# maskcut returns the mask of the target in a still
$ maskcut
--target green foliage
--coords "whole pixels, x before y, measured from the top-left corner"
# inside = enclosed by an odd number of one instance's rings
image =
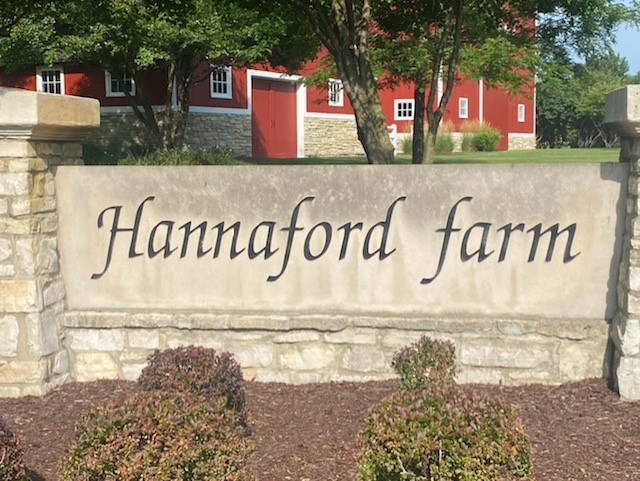
[[[439,131],[436,137],[435,144],[435,152],[438,154],[444,154],[453,152],[454,148],[454,143],[453,138],[451,132],[443,131]]]
[[[488,151],[486,152],[494,151],[502,137],[501,132],[488,124],[484,123],[474,134],[472,140],[472,145],[475,151]]]
[[[461,150],[464,152],[477,151],[483,151],[487,152],[494,151],[502,137],[500,131],[489,124],[476,121],[466,121],[461,126],[461,130],[463,134]]]
[[[233,154],[231,149],[221,148],[199,149],[183,148],[179,150],[169,150],[165,149],[150,151],[141,154],[131,153],[117,161],[118,165],[149,165],[168,166],[191,165],[235,165],[238,163]]]
[[[609,50],[604,54],[589,56],[584,63],[574,63],[562,58],[551,59],[540,72],[537,87],[537,129],[540,145],[547,147],[561,147],[565,146],[582,147],[610,147],[614,145],[616,137],[613,131],[604,124],[604,113],[605,93],[632,82],[634,78],[628,75],[628,61]]]
[[[30,481],[23,459],[23,453],[21,444],[19,440],[9,428],[5,421],[0,416],[0,481]]]
[[[359,437],[362,446],[358,458],[358,481],[481,481],[532,480],[528,442],[513,410],[498,400],[468,393],[456,386],[432,386],[425,389],[401,391],[391,396],[370,411],[364,428]]]
[[[210,399],[189,394],[185,395],[154,391],[137,393],[120,405],[112,405],[95,410],[76,425],[76,440],[59,464],[59,478],[63,481],[95,480],[112,481],[137,481],[142,480],[165,481],[249,481],[253,478],[246,465],[247,458],[253,448],[252,442],[232,411],[226,409],[222,400],[214,404]]]
[[[146,390],[161,390],[167,392],[177,392],[189,395],[204,396],[215,400],[220,399],[227,408],[236,411],[240,416],[244,416],[245,396],[240,366],[230,353],[217,354],[213,349],[194,346],[188,346],[156,352],[148,358],[148,364],[143,370],[138,381],[141,387]]]
[[[406,136],[401,139],[402,149],[403,154],[411,155],[413,151],[413,137],[411,136]]]
[[[421,389],[433,385],[452,385],[456,374],[455,355],[455,346],[450,342],[431,339],[426,335],[411,345],[402,349],[393,356],[392,366],[400,379],[401,387],[406,390]]]

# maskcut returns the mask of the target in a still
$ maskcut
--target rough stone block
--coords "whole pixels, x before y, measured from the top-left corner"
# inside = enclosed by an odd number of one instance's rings
[[[43,299],[45,307],[51,306],[63,300],[65,296],[65,291],[64,284],[61,279],[59,279],[45,285],[43,292]]]
[[[42,307],[42,302],[36,282],[33,280],[0,280],[0,311],[16,313],[21,312],[27,313],[39,311]]]
[[[19,387],[11,386],[4,386],[0,385],[0,398],[3,397],[11,398],[18,397],[21,395],[21,391]]]
[[[273,343],[284,344],[288,343],[293,344],[303,342],[315,342],[320,340],[320,335],[318,332],[307,330],[303,331],[299,331],[289,332],[275,336],[273,339]]]
[[[34,242],[32,238],[23,238],[16,241],[16,248],[17,266],[22,273],[29,275],[34,274],[36,270],[35,265],[34,246]]]
[[[0,357],[16,357],[18,350],[18,341],[20,329],[18,319],[13,316],[6,316],[1,318],[0,319]]]
[[[628,282],[629,288],[633,291],[640,291],[640,267],[631,266],[629,267]]]
[[[68,353],[65,349],[56,354],[53,365],[53,374],[57,375],[68,374],[69,372],[69,358]]]
[[[619,389],[620,397],[624,400],[640,400],[640,358],[633,358],[624,356],[620,359],[620,363],[616,372],[618,388]]]
[[[18,361],[4,362],[0,361],[0,384],[20,384],[39,383],[43,380],[46,373],[45,366],[40,361]]]
[[[167,347],[173,349],[184,346],[195,345],[211,348],[217,351],[220,351],[224,349],[224,343],[216,336],[206,336],[202,334],[203,333],[198,331],[178,330],[171,330],[166,336],[166,341]]]
[[[66,158],[71,157],[75,157],[79,158],[82,157],[83,150],[82,149],[82,145],[79,143],[64,143],[62,146],[62,156]]]
[[[81,353],[77,353],[75,357],[75,363],[74,367],[75,375],[75,381],[80,382],[88,382],[103,379],[116,379],[120,378],[120,370],[118,365],[108,353],[104,352],[85,352]]]
[[[311,370],[321,370],[333,364],[335,360],[335,351],[334,347],[317,345],[309,346],[296,346],[292,345],[281,352],[280,358],[281,364],[285,367],[296,371]]]
[[[366,373],[384,371],[387,369],[387,364],[384,352],[383,352],[377,347],[373,346],[369,347],[361,346],[353,346],[346,350],[343,361],[343,367],[349,371]]]
[[[12,264],[0,264],[0,277],[12,277],[15,275],[16,271],[15,266]]]
[[[111,330],[103,329],[101,330],[73,330],[67,333],[68,340],[70,348],[75,351],[122,351],[125,346],[125,333],[120,330]]]
[[[25,196],[29,194],[32,186],[32,176],[28,173],[2,173],[0,176],[0,196]]]
[[[121,366],[122,375],[123,379],[130,381],[135,381],[139,378],[142,371],[146,366],[146,363],[126,363]]]
[[[0,139],[0,157],[36,157],[36,151],[34,143],[30,141],[24,140]]]
[[[231,351],[242,368],[259,367],[267,367],[272,365],[275,357],[273,347],[265,344],[258,344],[260,345],[242,346],[234,347]]]
[[[640,354],[640,320],[636,319],[627,319],[624,328],[623,332],[620,333],[620,345],[623,355],[632,357]]]
[[[12,257],[13,253],[13,251],[12,242],[8,239],[0,239],[0,261],[4,261]]]
[[[460,363],[465,366],[488,367],[519,368],[534,368],[551,362],[551,357],[553,350],[553,345],[550,343],[536,342],[522,342],[505,344],[498,342],[491,342],[491,339],[479,339],[463,343],[460,347]]]
[[[372,329],[356,328],[347,328],[345,330],[333,333],[327,333],[324,335],[325,341],[329,343],[342,344],[377,344],[377,335],[376,331]]]
[[[60,346],[60,335],[58,325],[56,321],[57,310],[49,309],[40,314],[30,314],[25,317],[25,322],[27,326],[27,341],[29,349],[34,353],[40,356],[46,356],[59,350]]]
[[[132,329],[127,331],[127,343],[130,348],[139,349],[149,349],[151,350],[160,348],[160,336],[158,330],[144,329]]]
[[[561,378],[553,381],[562,382],[575,381],[588,378],[601,377],[602,375],[607,340],[604,336],[600,342],[570,342],[566,343],[559,349],[558,356],[558,370]]]

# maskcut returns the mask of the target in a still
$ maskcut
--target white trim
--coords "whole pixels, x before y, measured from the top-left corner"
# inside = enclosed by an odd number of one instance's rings
[[[265,71],[252,69],[247,69],[247,75],[250,77],[255,77],[268,78],[286,81],[301,81],[304,77],[297,75],[281,74],[283,73]]]
[[[191,106],[189,110],[190,112],[199,113],[223,114],[234,115],[251,115],[251,110],[248,109],[238,108],[208,107],[209,106]]]
[[[212,70],[209,75],[209,79],[210,95],[211,98],[226,99],[233,99],[233,93],[232,89],[233,83],[233,74],[232,67],[226,66],[221,66],[211,65]],[[217,69],[225,70],[224,71],[226,74],[225,86],[226,92],[213,92],[214,78],[214,74],[217,73]],[[221,83],[220,81],[216,80],[217,83]]]
[[[339,79],[329,79],[328,86],[327,85],[328,93],[328,105],[332,107],[344,107],[344,89],[342,81]],[[339,85],[339,89],[335,92],[332,91],[332,85]],[[336,100],[332,100],[332,93],[335,93]]]
[[[524,123],[526,120],[526,108],[525,104],[521,103],[517,104],[517,122],[520,123]]]
[[[111,73],[105,70],[105,91],[106,97],[125,97],[125,93],[121,91],[117,92],[112,91],[112,85],[111,80],[112,82]],[[135,80],[131,76],[131,90],[130,94],[134,97],[136,93],[136,89]]]
[[[465,97],[461,97],[459,98],[458,107],[458,117],[461,119],[468,119],[469,117],[469,99]]]
[[[51,66],[40,66],[36,67],[36,90],[39,92],[44,92],[43,87],[42,71],[60,71],[60,84],[61,90],[60,94],[65,94],[64,69],[62,65],[53,65]]]
[[[482,123],[484,122],[484,79],[481,77],[479,81],[479,122]]]
[[[305,145],[304,126],[304,122],[306,111],[307,88],[305,84],[298,82],[296,91],[297,125],[297,158],[305,158]]]
[[[355,120],[355,114],[333,113],[311,112],[306,112],[305,116],[309,118],[319,118],[336,119]]]
[[[394,120],[413,120],[415,115],[415,99],[394,99]],[[411,115],[398,115],[398,109],[401,104],[411,104]],[[408,108],[404,108],[403,110],[408,110]]]

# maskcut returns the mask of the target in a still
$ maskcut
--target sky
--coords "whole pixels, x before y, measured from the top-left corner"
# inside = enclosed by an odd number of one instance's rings
[[[626,28],[619,28],[616,36],[617,40],[616,45],[613,46],[615,52],[622,56],[626,57],[629,64],[629,73],[634,74],[640,71],[640,30],[636,27],[628,27]]]

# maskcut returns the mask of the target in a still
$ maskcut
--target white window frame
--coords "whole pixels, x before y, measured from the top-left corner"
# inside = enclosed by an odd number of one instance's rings
[[[232,68],[227,66],[219,66],[211,65],[212,69],[209,76],[210,80],[210,94],[211,98],[231,99],[233,98],[232,85]],[[226,74],[226,78],[223,82],[214,77],[219,71],[224,71]],[[214,92],[214,85],[224,85],[225,92]]]
[[[415,111],[415,103],[414,99],[394,99],[394,120],[413,120]]]
[[[341,80],[337,79],[330,79],[328,85],[328,106],[340,107],[344,106],[344,95],[343,84]]]
[[[526,119],[526,108],[525,104],[518,104],[517,117],[517,121],[520,123],[524,123]]]
[[[64,70],[62,66],[58,65],[54,65],[49,67],[45,66],[40,66],[36,68],[36,88],[38,92],[42,92],[58,94],[57,92],[46,92],[45,88],[45,84],[50,84],[43,79],[43,72],[52,71],[60,71],[60,94],[65,94]]]
[[[105,79],[106,97],[125,97],[124,91],[112,91],[112,77],[110,71],[105,71]],[[130,76],[131,80],[131,89],[130,94],[135,97],[136,91],[136,87],[134,78]]]
[[[460,119],[468,119],[469,117],[469,102],[468,98],[464,97],[460,97],[459,100],[458,111],[458,115]]]

